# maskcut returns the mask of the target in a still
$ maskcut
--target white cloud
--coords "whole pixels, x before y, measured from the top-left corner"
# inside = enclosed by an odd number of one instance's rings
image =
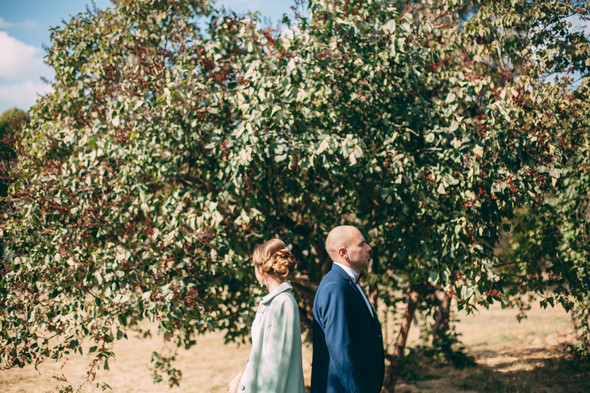
[[[26,19],[22,21],[17,23],[13,22],[9,22],[4,19],[4,18],[0,17],[0,29],[5,29],[17,27],[32,28],[34,28],[38,26],[36,22],[29,19]]]
[[[285,38],[289,40],[291,40],[294,38],[295,34],[299,34],[300,32],[299,27],[295,24],[290,28],[286,25],[282,25],[280,31],[280,36]]]
[[[581,32],[587,35],[590,35],[590,20],[584,19],[583,19],[578,15],[573,15],[565,19],[572,24],[572,29],[575,31]]]
[[[263,17],[280,20],[283,14],[291,11],[290,6],[295,2],[292,0],[220,0],[215,3],[216,6],[224,6],[238,13],[239,14],[248,11],[259,11]]]
[[[50,79],[54,76],[51,68],[44,63],[41,49],[24,43],[12,37],[5,32],[0,31],[0,50],[2,54],[0,57],[0,113],[4,110],[15,106],[23,109],[27,109],[34,104],[39,95],[45,94],[51,90],[50,86],[42,81],[41,76]]]
[[[27,109],[34,104],[39,95],[43,95],[51,91],[51,86],[39,80],[38,82],[30,81],[0,85],[0,113],[9,108],[16,107],[23,109]]]
[[[2,53],[0,57],[0,78],[8,81],[13,80],[21,80],[19,81],[29,80],[33,78],[37,79],[41,76],[46,76],[50,75],[50,68],[43,62],[41,49],[24,43],[12,37],[5,32],[0,31],[0,46]]]
[[[267,6],[268,1],[262,0],[223,0],[218,3],[225,5],[230,8],[237,8],[239,9],[246,8],[254,10],[258,9],[259,10],[263,8],[263,6]]]

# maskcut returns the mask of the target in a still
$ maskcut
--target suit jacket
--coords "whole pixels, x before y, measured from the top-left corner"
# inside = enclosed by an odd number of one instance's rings
[[[314,299],[313,346],[311,393],[377,393],[381,391],[384,375],[384,352],[381,326],[375,313],[371,314],[363,297],[353,280],[342,268],[334,264],[332,268],[321,281]]]

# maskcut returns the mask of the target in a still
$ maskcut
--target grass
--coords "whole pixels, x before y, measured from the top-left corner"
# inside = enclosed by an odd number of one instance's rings
[[[446,366],[429,358],[419,359],[419,355],[413,356],[420,361],[407,363],[402,377],[402,381],[397,387],[396,392],[408,393],[427,392],[470,392],[493,393],[511,393],[554,392],[558,393],[583,392],[590,392],[590,365],[584,365],[562,353],[556,353],[556,357],[550,358],[524,357],[502,363],[497,363],[493,366],[488,366],[478,363],[473,367],[458,369],[451,366]]]
[[[513,382],[507,382],[501,377],[491,370],[483,368],[478,368],[466,379],[459,383],[458,387],[465,390],[470,390],[485,393],[532,393],[533,391],[530,387]]]
[[[484,367],[479,367],[466,379],[459,384],[459,388],[485,393],[489,392],[508,393],[516,392],[520,393],[545,392],[590,392],[590,378],[588,373],[590,369],[582,366],[574,360],[566,356],[556,358],[542,359],[530,359],[522,362],[518,368],[510,372],[500,372]]]
[[[573,340],[570,316],[562,309],[531,309],[528,318],[520,323],[516,321],[516,311],[492,307],[474,315],[460,317],[456,325],[466,352],[476,363],[475,367],[455,368],[421,355],[419,349],[424,343],[416,326],[412,327],[409,347],[414,349],[412,356],[408,357],[405,371],[396,387],[397,393],[512,392],[590,392],[590,366],[583,366],[566,356],[565,347]],[[161,336],[146,337],[130,334],[128,339],[115,343],[116,358],[110,363],[110,372],[100,371],[98,378],[112,386],[113,392],[120,393],[184,392],[199,393],[224,392],[227,384],[244,365],[250,349],[249,345],[224,345],[222,334],[214,333],[199,338],[196,346],[188,350],[180,350],[175,365],[184,372],[180,387],[168,389],[166,382],[154,385],[150,368],[151,353],[163,349]],[[88,359],[79,355],[58,363],[47,361],[38,367],[38,371],[33,367],[0,371],[0,393],[44,393],[50,391],[64,379],[73,384],[84,374]],[[310,381],[312,349],[306,346],[304,350],[304,373],[307,385]],[[392,333],[389,340],[396,339]]]

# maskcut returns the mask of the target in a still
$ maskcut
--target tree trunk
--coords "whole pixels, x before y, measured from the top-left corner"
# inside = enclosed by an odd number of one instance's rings
[[[441,289],[437,289],[434,294],[439,302],[438,307],[438,314],[435,322],[432,328],[432,343],[434,347],[440,344],[442,338],[446,337],[449,330],[450,315],[450,311],[451,299],[445,291]]]
[[[395,386],[399,375],[401,363],[403,358],[409,332],[410,327],[420,298],[419,292],[414,289],[410,289],[408,296],[408,304],[403,316],[398,337],[391,360],[391,362],[386,372],[386,374],[383,391],[385,393],[393,393],[395,390]]]
[[[378,287],[377,283],[369,286],[369,292],[368,297],[376,313],[378,310]],[[375,246],[372,251],[372,259],[371,272],[376,275],[380,274],[378,258],[378,248],[379,247]]]
[[[585,345],[587,353],[590,353],[590,302],[584,302],[584,304],[580,304],[575,308],[570,311],[571,318],[573,323],[574,329],[575,334],[580,345]]]
[[[294,288],[297,292],[297,297],[299,301],[300,311],[300,317],[303,328],[302,330],[308,333],[311,338],[313,319],[313,303],[316,290],[317,292],[318,285],[312,282],[305,276],[299,276],[291,279],[291,282]]]

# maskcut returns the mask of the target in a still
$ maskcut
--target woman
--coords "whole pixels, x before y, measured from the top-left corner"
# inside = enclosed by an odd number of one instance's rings
[[[231,393],[305,393],[302,365],[302,351],[299,313],[297,303],[291,291],[292,287],[286,279],[293,271],[296,261],[292,253],[285,248],[285,244],[280,239],[271,239],[256,248],[253,254],[253,261],[256,277],[261,286],[266,286],[269,292],[261,301],[251,328],[252,338],[252,348],[244,370],[236,376],[227,389]]]

